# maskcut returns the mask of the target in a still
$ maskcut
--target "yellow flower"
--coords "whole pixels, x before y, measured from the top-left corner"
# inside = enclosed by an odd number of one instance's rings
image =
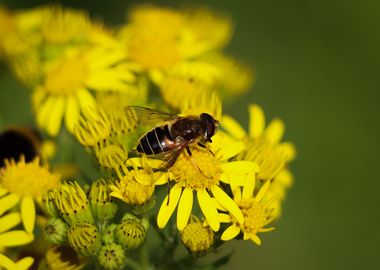
[[[295,149],[292,143],[288,142],[280,142],[284,133],[284,123],[279,119],[273,119],[265,129],[265,118],[264,113],[260,106],[254,104],[249,106],[250,119],[249,130],[249,135],[245,131],[235,120],[228,116],[223,117],[224,128],[236,138],[247,142],[247,149],[240,155],[240,159],[254,161],[261,167],[258,175],[258,179],[266,181],[269,180],[273,180],[282,170],[286,169],[287,164],[295,158]]]
[[[119,34],[121,40],[125,45],[130,59],[140,65],[153,77],[162,76],[162,72],[171,67],[177,63],[186,59],[193,59],[208,51],[221,48],[228,42],[232,33],[232,25],[230,20],[226,17],[206,9],[178,10],[150,5],[144,5],[135,8],[129,12],[130,21],[126,26],[122,28]]]
[[[164,179],[161,172],[153,172],[151,168],[147,165],[145,161],[133,159],[136,164],[133,164],[133,169],[130,170],[123,164],[120,165],[121,169],[116,170],[119,180],[113,185],[109,185],[112,191],[111,196],[115,197],[123,201],[128,204],[137,206],[142,205],[148,202],[151,198],[153,194],[155,186],[158,182],[162,184],[162,179]],[[137,163],[140,163],[139,164],[142,169],[139,169]]]
[[[244,218],[244,223],[240,222],[233,213],[225,214],[220,214],[221,221],[224,222],[233,223],[222,234],[221,239],[225,241],[233,239],[241,232],[243,233],[243,239],[252,241],[258,245],[260,245],[261,241],[257,234],[263,232],[268,232],[274,229],[273,227],[264,227],[272,222],[275,218],[272,214],[276,200],[278,200],[274,194],[269,200],[264,201],[263,199],[267,192],[270,186],[270,181],[265,182],[255,195],[254,195],[256,180],[254,176],[244,182],[243,190],[241,190],[240,186],[231,183],[231,188],[234,196],[234,200],[243,214]]]
[[[78,123],[80,112],[86,108],[95,107],[95,99],[91,94],[89,90],[106,91],[128,91],[127,84],[134,83],[135,77],[126,64],[118,64],[125,56],[121,53],[103,48],[96,48],[89,50],[75,50],[69,51],[47,65],[44,79],[42,83],[37,86],[33,94],[33,105],[37,118],[38,125],[47,131],[49,135],[56,136],[59,131],[63,117],[68,131],[73,131],[75,124]]]
[[[46,264],[49,270],[79,270],[83,268],[85,264],[83,262],[78,256],[76,252],[68,246],[61,245],[59,246],[53,246],[48,249],[46,255]]]
[[[179,61],[182,57],[179,45],[181,38],[180,30],[182,29],[183,19],[180,13],[173,9],[167,8],[163,8],[152,6],[139,6],[129,12],[130,23],[121,29],[120,37],[126,46],[129,58],[140,65],[146,70],[162,69],[170,66]]]
[[[210,147],[211,151],[207,149],[199,148],[195,146],[190,147],[192,154],[190,157],[185,151],[179,157],[175,163],[169,170],[169,179],[176,182],[164,200],[158,213],[157,222],[159,227],[164,228],[174,211],[178,205],[177,216],[177,227],[180,231],[184,229],[189,220],[193,205],[193,193],[196,193],[199,205],[210,227],[215,231],[219,230],[221,221],[219,218],[216,206],[212,198],[213,198],[236,216],[239,222],[243,223],[243,216],[236,204],[225,192],[220,185],[220,181],[228,183],[235,178],[244,179],[255,170],[257,164],[247,161],[228,161],[235,156],[245,147],[242,143],[233,140],[220,130],[213,138],[213,142]]]
[[[189,222],[181,233],[181,238],[182,242],[187,249],[192,253],[199,255],[205,252],[210,249],[214,242],[214,233],[209,226],[204,226],[200,220],[196,217],[192,215]]]
[[[47,166],[40,166],[38,157],[29,163],[25,163],[23,156],[17,164],[13,160],[5,162],[5,167],[0,170],[0,185],[4,191],[2,194],[0,201],[0,213],[2,213],[16,205],[20,202],[21,208],[21,217],[25,230],[29,233],[33,233],[36,215],[34,200],[39,200],[43,193],[55,187],[59,184],[60,179],[59,175],[50,173]]]

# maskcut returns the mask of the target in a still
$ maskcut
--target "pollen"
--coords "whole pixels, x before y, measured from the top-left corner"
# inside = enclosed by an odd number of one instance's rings
[[[40,196],[45,192],[57,186],[60,180],[60,176],[58,174],[54,174],[50,173],[47,166],[41,166],[38,157],[31,162],[25,164],[25,158],[22,156],[19,162],[17,163],[13,160],[5,160],[5,167],[0,170],[0,185],[2,186],[10,192],[19,195],[20,197],[29,196],[36,198]]]
[[[200,149],[196,147],[192,147],[191,150],[192,153],[190,157],[186,152],[181,154],[175,163],[170,170],[173,179],[183,186],[188,188],[195,189],[200,189],[209,188],[219,183],[220,176],[222,171],[221,167],[221,163],[219,159],[212,154],[209,150],[205,149]]]
[[[238,202],[237,203],[243,214],[245,222],[244,225],[244,231],[247,233],[256,233],[260,231],[268,222],[268,214],[266,209],[263,203],[256,201],[252,198],[248,198],[250,199],[243,199]]]
[[[74,94],[77,90],[84,87],[87,74],[87,68],[85,59],[80,55],[69,55],[59,60],[52,66],[48,70],[46,74],[45,85],[46,91],[52,94],[63,95],[70,95]]]

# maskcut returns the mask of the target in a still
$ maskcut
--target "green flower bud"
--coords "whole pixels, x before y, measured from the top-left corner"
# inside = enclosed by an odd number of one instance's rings
[[[126,257],[124,250],[120,245],[114,243],[110,243],[105,245],[101,248],[98,256],[98,260],[100,264],[103,268],[107,270],[111,270],[122,269],[125,263]]]
[[[59,212],[62,217],[71,225],[82,222],[87,222],[94,223],[94,218],[93,218],[85,192],[83,190],[77,182],[64,182],[61,186],[56,189],[55,194],[55,205]]]
[[[148,230],[149,224],[146,219],[140,219],[130,214],[126,214],[123,218],[122,222],[117,227],[115,231],[117,241],[126,249],[135,249],[142,244],[145,239],[146,233],[147,228]]]
[[[89,199],[93,215],[97,218],[103,221],[111,219],[115,214],[117,210],[117,205],[113,201],[113,197],[109,196],[111,191],[109,187],[109,183],[104,179],[100,179],[92,184],[89,193]]]
[[[110,225],[106,227],[103,231],[102,238],[102,243],[107,244],[114,243],[115,241],[115,231],[117,227],[117,225],[115,224],[110,224]]]
[[[67,233],[68,229],[67,225],[64,221],[59,218],[50,218],[47,222],[46,226],[44,227],[43,232],[45,239],[49,242],[55,244],[63,244],[67,242]]]
[[[69,227],[68,234],[68,241],[71,247],[78,253],[84,256],[96,255],[99,250],[101,246],[100,240],[100,236],[98,230],[94,224],[87,222],[79,223]]]
[[[55,190],[53,189],[54,190],[50,190],[44,193],[42,197],[42,206],[46,213],[52,217],[59,217],[59,213],[57,208],[56,207],[54,202],[55,194]]]

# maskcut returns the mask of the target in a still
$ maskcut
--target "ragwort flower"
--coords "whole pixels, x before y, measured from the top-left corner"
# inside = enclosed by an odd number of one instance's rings
[[[219,218],[217,209],[215,204],[213,198],[227,209],[235,214],[239,222],[243,223],[243,216],[236,204],[225,192],[220,186],[220,181],[228,183],[236,177],[244,178],[256,168],[255,163],[247,161],[228,161],[233,157],[237,155],[244,147],[241,143],[234,141],[224,133],[220,131],[213,138],[213,142],[211,145],[211,150],[192,146],[190,148],[192,155],[190,156],[185,152],[181,154],[175,163],[169,170],[169,179],[175,182],[162,204],[158,214],[157,221],[159,227],[164,228],[177,206],[177,227],[180,231],[184,229],[189,220],[193,205],[193,193],[196,193],[199,205],[210,227],[215,231],[219,230],[221,220]]]
[[[233,239],[241,232],[243,233],[243,239],[252,241],[258,245],[260,245],[261,241],[257,234],[263,232],[268,232],[273,230],[273,227],[264,227],[270,223],[276,218],[272,214],[275,202],[278,198],[274,195],[268,200],[263,200],[270,186],[270,181],[265,182],[263,186],[254,195],[256,181],[254,173],[252,176],[244,181],[243,189],[242,191],[239,185],[231,184],[232,191],[234,196],[234,200],[243,214],[244,218],[244,223],[238,221],[234,214],[230,212],[229,215],[225,214],[220,214],[223,223],[224,222],[232,223],[222,234],[221,239],[225,241]]]
[[[48,167],[40,165],[38,157],[31,162],[25,164],[25,159],[22,157],[19,162],[13,162],[15,160],[5,161],[5,167],[0,170],[0,186],[3,188],[4,192],[0,202],[0,212],[3,213],[20,202],[21,210],[21,217],[25,230],[29,233],[33,232],[35,222],[36,214],[34,200],[39,200],[45,192],[57,186],[60,180],[60,176],[49,172]]]
[[[114,65],[123,59],[124,56],[111,50],[99,48],[85,51],[79,50],[70,51],[54,61],[47,66],[43,82],[37,86],[33,96],[33,105],[37,118],[37,123],[51,135],[56,136],[59,131],[63,117],[67,128],[71,133],[79,119],[80,112],[87,108],[95,107],[95,98],[91,95],[90,90],[95,90],[102,91],[106,90],[117,91],[128,91],[126,84],[135,82],[135,77],[127,66],[120,64],[115,67]]]

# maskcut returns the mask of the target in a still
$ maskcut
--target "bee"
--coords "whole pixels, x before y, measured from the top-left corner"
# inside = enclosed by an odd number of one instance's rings
[[[189,156],[192,155],[189,145],[196,143],[201,147],[206,148],[206,142],[212,142],[212,138],[216,131],[219,123],[214,117],[207,113],[202,113],[198,115],[181,116],[174,114],[154,110],[149,108],[137,106],[127,106],[124,111],[136,120],[138,124],[149,126],[149,125],[156,126],[139,139],[136,149],[138,153],[153,157],[164,161],[162,168],[166,170],[173,166],[180,154],[186,149]],[[197,169],[202,173],[198,166],[193,162]]]

